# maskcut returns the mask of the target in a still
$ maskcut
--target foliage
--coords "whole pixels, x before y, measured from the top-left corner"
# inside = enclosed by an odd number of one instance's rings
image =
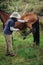
[[[10,12],[10,13],[14,11],[17,11],[21,13],[22,12],[23,12],[27,4],[28,4],[28,6],[26,10],[26,12],[29,11],[27,12],[32,11],[38,14],[39,15],[43,15],[43,0],[39,1],[41,0],[0,0],[0,9],[6,11],[6,12]]]
[[[43,6],[41,5],[35,5],[33,8],[35,13],[36,13],[41,16],[43,15]]]

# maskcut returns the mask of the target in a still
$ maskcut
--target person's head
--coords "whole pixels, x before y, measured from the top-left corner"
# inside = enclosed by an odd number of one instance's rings
[[[17,12],[13,12],[10,16],[10,18],[14,18],[17,19],[21,18],[20,14]]]

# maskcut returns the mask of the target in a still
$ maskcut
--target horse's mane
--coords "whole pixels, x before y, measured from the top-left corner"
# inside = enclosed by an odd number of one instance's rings
[[[5,12],[4,10],[0,10],[0,11],[10,15],[12,13]]]

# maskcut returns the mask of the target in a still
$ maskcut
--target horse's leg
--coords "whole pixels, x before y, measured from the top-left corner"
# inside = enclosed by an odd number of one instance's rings
[[[26,30],[24,30],[26,29],[22,30],[22,34],[21,35],[23,36],[23,40],[26,39]]]
[[[36,25],[36,45],[39,45],[40,38],[39,40],[40,37],[39,32],[39,20],[37,20]]]
[[[34,29],[31,29],[25,33],[26,36],[30,34],[32,32],[34,32]]]
[[[33,41],[35,45],[36,39],[36,34],[34,30],[32,33],[33,34],[33,38],[34,40]],[[34,28],[33,27],[33,29],[34,29]]]
[[[26,36],[30,34],[30,33],[34,31],[34,29],[30,29],[30,30],[26,32],[26,30],[23,30],[22,33],[23,39],[26,39]]]
[[[35,29],[35,31],[33,32],[34,42],[37,44],[35,45],[39,45],[39,40],[40,42],[39,35],[39,21],[38,19],[34,25],[33,24],[33,29]]]

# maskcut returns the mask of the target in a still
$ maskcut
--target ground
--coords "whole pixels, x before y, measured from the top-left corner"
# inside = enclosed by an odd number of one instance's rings
[[[2,26],[2,22],[0,25],[0,65],[43,65],[43,31],[39,30],[41,31],[40,34],[40,46],[39,47],[35,46],[37,47],[31,47],[31,46],[33,43],[33,38],[32,34],[28,35],[26,39],[24,40],[23,40],[21,35],[17,32],[18,33],[14,32],[13,33],[13,44],[14,52],[18,55],[15,57],[5,56],[5,49],[6,51],[5,47],[6,43],[5,44],[5,39],[3,33]]]

